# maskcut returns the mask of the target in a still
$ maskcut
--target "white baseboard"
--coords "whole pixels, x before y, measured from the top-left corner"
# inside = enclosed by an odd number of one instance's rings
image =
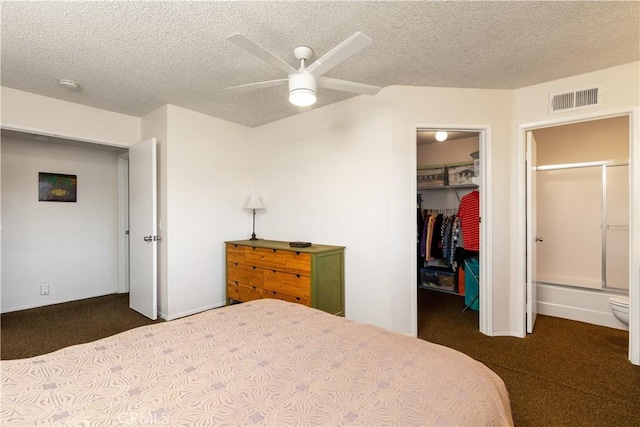
[[[541,302],[537,302],[538,314],[546,315],[556,317],[609,327],[624,330],[628,330],[628,327],[614,317],[612,313],[608,313],[584,309],[584,308],[565,306],[551,303]]]
[[[539,299],[537,305],[538,314],[562,318],[624,330],[630,329],[617,319],[613,315],[609,308],[608,303],[609,294],[589,292],[573,289],[548,286],[539,287]],[[544,298],[540,298],[542,292]]]
[[[494,337],[503,336],[510,337],[523,338],[526,336],[517,333],[513,331],[494,331],[492,335],[488,335]]]
[[[212,309],[221,307],[225,305],[225,301],[221,302],[215,303],[214,304],[187,311],[170,316],[168,316],[164,313],[158,312],[159,317],[166,321],[169,321],[184,317],[205,311]]]
[[[104,296],[112,295],[117,292],[108,292],[106,293],[102,293],[95,295],[90,295],[70,298],[56,299],[49,299],[49,296],[42,296],[42,302],[33,303],[24,305],[5,308],[1,310],[1,314],[43,307],[65,303],[77,301]]]

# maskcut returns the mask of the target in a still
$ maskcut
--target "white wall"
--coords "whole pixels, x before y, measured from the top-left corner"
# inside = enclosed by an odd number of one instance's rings
[[[117,154],[111,151],[8,138],[2,138],[2,219],[3,223],[2,250],[3,259],[2,280],[2,312],[11,311],[113,293],[117,287]],[[50,172],[78,175],[77,203],[38,202],[38,172]],[[50,295],[40,296],[40,284],[43,280],[50,283]]]
[[[243,209],[246,198],[254,189],[249,159],[250,147],[250,130],[245,127],[169,105],[162,107],[142,118],[132,117],[2,87],[2,127],[59,135],[67,138],[123,146],[129,146],[151,136],[158,138],[159,183],[159,216],[163,229],[159,230],[163,239],[160,243],[159,281],[159,308],[161,316],[170,319],[223,304],[225,300],[223,241],[248,238],[251,228],[251,213]],[[3,259],[6,263],[11,251],[4,244]]]
[[[448,164],[462,162],[473,162],[473,158],[469,154],[479,151],[479,139],[477,135],[471,137],[419,145],[417,147],[417,166],[425,166],[433,164]]]
[[[258,237],[275,240],[292,241],[297,240],[325,244],[345,246],[345,311],[348,318],[393,328],[395,314],[389,304],[396,296],[397,283],[391,263],[389,249],[393,238],[390,209],[393,185],[391,178],[393,152],[391,142],[391,89],[384,89],[375,97],[357,97],[256,128],[252,136],[253,166],[256,188],[267,210],[258,212],[256,227]]]
[[[0,87],[1,114],[0,123],[3,128],[59,136],[69,139],[125,147],[140,141],[141,125],[140,118],[88,107],[30,93],[4,87]],[[12,233],[4,223],[1,260],[3,265],[2,276],[2,310],[6,307],[23,307],[32,306],[37,300],[37,305],[48,304],[68,299],[77,299],[116,291],[113,287],[106,290],[103,284],[95,284],[87,286],[97,286],[101,289],[90,289],[74,284],[78,293],[68,294],[62,293],[57,285],[57,276],[48,278],[34,277],[32,265],[22,271],[23,276],[19,279],[15,278],[16,270],[7,270],[12,262],[12,257],[25,255],[14,251],[11,245],[7,240]],[[39,292],[39,283],[43,280],[51,280],[51,292],[49,297],[40,297]],[[28,284],[28,289],[23,291],[19,289],[7,290],[12,287],[7,280]],[[64,158],[55,161],[52,166],[65,165],[69,159]],[[33,286],[38,288],[35,300],[26,300],[27,295],[33,295]],[[3,214],[8,208],[6,201],[2,206]],[[2,158],[1,164],[9,165],[8,161]],[[45,153],[34,153],[34,159]],[[40,257],[40,253],[33,253],[33,257]],[[111,263],[110,258],[106,258],[104,262]],[[111,255],[115,259],[115,247]],[[3,187],[2,197],[5,198],[5,192]],[[0,217],[0,221],[6,223],[5,219]],[[114,204],[113,215],[117,212]],[[18,297],[23,302],[15,302]],[[106,275],[104,280],[111,281]],[[64,260],[62,251],[60,260]],[[115,228],[112,237],[116,236]],[[2,182],[4,188],[8,184]],[[108,239],[105,244],[110,244]]]
[[[141,123],[140,118],[81,105],[4,87],[0,87],[1,111],[0,123],[5,127],[15,128],[36,133],[52,134],[82,141],[92,141],[120,146],[128,146],[140,141]]]
[[[509,147],[509,114],[503,110],[511,104],[510,92],[435,88],[391,87],[383,89],[376,97],[361,96],[257,128],[253,139],[261,141],[256,145],[255,160],[256,185],[268,210],[261,214],[258,230],[262,237],[283,240],[301,240],[346,246],[345,258],[346,280],[346,317],[378,325],[403,333],[416,333],[411,309],[415,306],[415,250],[416,144],[415,123],[493,125],[493,143],[499,147]],[[502,330],[509,329],[509,268],[502,258],[494,268],[497,272],[497,326]],[[494,158],[497,187],[498,222],[508,218],[507,181],[504,177],[509,175],[508,152],[497,150]],[[507,226],[492,231],[498,254],[507,258],[509,238]]]
[[[513,91],[443,88],[393,87],[383,89],[375,98],[362,96],[250,130],[216,119],[170,106],[167,111],[166,185],[167,257],[167,296],[177,304],[166,308],[170,318],[218,302],[224,297],[222,240],[248,237],[251,225],[251,214],[241,209],[249,192],[256,189],[268,209],[259,213],[256,227],[259,237],[286,240],[304,240],[346,246],[346,316],[408,334],[414,329],[411,311],[415,289],[415,124],[490,126],[492,189],[495,226],[491,228],[493,263],[493,333],[518,335],[524,332],[523,300],[524,240],[522,235],[524,214],[520,124],[549,120],[547,109],[547,93],[603,85],[603,104],[592,112],[639,107],[638,62]],[[106,138],[120,117],[100,112],[109,124],[76,128],[77,116],[54,114],[55,108],[78,108],[73,112],[91,117],[82,106],[63,106],[60,102],[2,88],[3,124],[14,122],[26,127],[64,129],[91,139]],[[141,119],[124,117],[123,135],[111,137],[127,145],[142,139],[129,124]],[[556,120],[573,114],[563,113],[552,116]],[[7,93],[21,102],[8,102]],[[631,202],[639,212],[638,201]]]
[[[632,165],[630,174],[631,192],[635,196],[630,202],[632,213],[630,227],[632,236],[630,244],[631,269],[630,286],[630,358],[634,364],[640,364],[640,313],[638,301],[640,300],[640,196],[640,157],[638,111],[640,104],[640,63],[637,62],[520,89],[514,91],[512,139],[514,146],[511,152],[513,166],[511,181],[511,221],[513,233],[512,244],[513,251],[512,262],[512,282],[520,294],[514,301],[514,308],[512,322],[514,329],[524,331],[524,316],[521,307],[524,300],[524,237],[525,224],[524,189],[524,129],[555,125],[563,123],[631,113],[633,130],[630,134],[630,141],[633,146],[630,155]],[[601,105],[578,112],[548,113],[548,94],[588,88],[595,86],[601,86]]]
[[[250,235],[251,223],[250,211],[243,209],[247,197],[254,189],[253,174],[249,157],[250,149],[260,141],[251,141],[249,128],[174,106],[168,105],[167,111],[166,164],[166,196],[167,208],[164,235],[166,239],[159,244],[166,245],[167,283],[167,311],[160,314],[169,319],[182,316],[225,304],[226,293],[224,240],[245,240]]]
[[[394,159],[392,199],[394,245],[391,249],[394,260],[393,271],[395,292],[397,296],[393,301],[394,311],[394,330],[405,331],[415,327],[410,307],[415,304],[415,196],[416,188],[415,167],[416,163],[415,124],[452,128],[462,125],[490,127],[489,141],[490,153],[481,153],[490,169],[492,180],[486,184],[491,188],[494,227],[489,228],[493,244],[490,262],[493,273],[491,284],[493,288],[492,313],[487,313],[491,323],[488,333],[498,335],[512,335],[510,315],[512,303],[512,287],[509,279],[510,233],[508,222],[510,201],[508,196],[509,180],[511,165],[509,161],[511,116],[509,107],[512,101],[511,91],[495,90],[414,87],[395,87],[393,99],[393,135]]]

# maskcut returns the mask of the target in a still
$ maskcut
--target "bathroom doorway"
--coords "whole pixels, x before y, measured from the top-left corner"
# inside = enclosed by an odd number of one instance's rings
[[[536,211],[537,239],[537,306],[539,313],[622,329],[626,327],[613,317],[607,304],[610,295],[629,294],[629,163],[629,116],[614,117],[531,130],[537,146],[537,166],[535,171],[537,184],[537,206]]]
[[[524,140],[532,134],[538,145],[536,174],[538,182],[538,228],[536,239],[539,281],[535,285],[538,297],[536,304],[538,313],[622,329],[627,327],[615,318],[609,306],[609,296],[628,294],[631,300],[638,299],[638,203],[639,173],[634,167],[640,154],[637,145],[637,116],[632,112],[540,123],[522,127],[521,152],[525,153]],[[630,323],[629,359],[638,365],[638,324]],[[531,214],[526,205],[525,214]]]

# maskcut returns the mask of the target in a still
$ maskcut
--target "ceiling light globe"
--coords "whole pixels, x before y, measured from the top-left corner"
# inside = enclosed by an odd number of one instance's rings
[[[448,136],[448,133],[445,131],[438,131],[437,133],[436,131],[435,137],[437,141],[441,142],[446,140]]]

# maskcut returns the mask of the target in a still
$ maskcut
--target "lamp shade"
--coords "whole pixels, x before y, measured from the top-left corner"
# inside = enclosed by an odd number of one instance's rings
[[[250,196],[248,201],[245,206],[246,209],[257,209],[255,210],[263,209],[265,208],[261,201],[259,196],[255,193],[252,193]]]

